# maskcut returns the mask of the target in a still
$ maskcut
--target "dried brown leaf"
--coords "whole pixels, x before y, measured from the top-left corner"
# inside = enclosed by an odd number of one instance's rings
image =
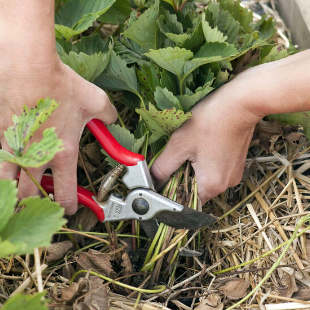
[[[47,249],[47,253],[46,259],[48,263],[59,260],[59,259],[63,258],[66,253],[73,247],[73,243],[71,241],[67,240],[68,241],[58,242],[54,243],[50,245]]]
[[[201,300],[198,306],[193,309],[196,310],[222,310],[224,306],[222,302],[221,304],[221,299],[219,295],[215,294],[211,294],[205,298]]]
[[[102,154],[100,150],[100,148],[96,142],[94,142],[83,146],[82,150],[85,160],[85,157],[89,160],[91,164],[98,167],[100,164],[102,160]]]
[[[124,269],[123,273],[126,275],[127,274],[128,274],[132,273],[133,269],[133,267],[129,256],[127,252],[123,252],[122,257],[122,261],[121,265]]]
[[[103,273],[108,276],[111,276],[115,274],[115,272],[113,269],[111,262],[111,256],[105,253],[102,253],[98,251],[91,249],[87,252],[88,253],[83,252],[79,254],[76,260],[80,267],[84,269],[91,270],[99,273]]]
[[[250,282],[247,280],[240,278],[236,278],[234,279],[228,280],[224,285],[219,288],[225,296],[232,300],[236,300],[241,298],[245,296],[248,288],[250,286]]]
[[[304,136],[304,134],[300,132],[292,132],[285,136],[285,137],[288,142],[292,144],[298,144],[300,141]]]
[[[83,207],[79,209],[77,213],[71,221],[72,223],[71,227],[88,232],[88,231],[92,231],[92,230],[98,222],[98,220],[96,216],[90,209]]]
[[[272,149],[271,142],[274,143],[282,134],[282,128],[280,124],[278,122],[274,121],[267,121],[261,120],[258,124],[255,131],[255,137],[263,148],[268,151],[269,151],[271,147]]]
[[[80,157],[78,159],[78,167],[81,167],[79,168],[84,169],[84,165],[85,165],[85,167],[87,171],[89,174],[93,174],[97,169],[96,167],[91,164],[88,160],[85,160],[83,166],[83,163]]]
[[[280,296],[291,298],[294,293],[298,291],[298,288],[296,284],[295,275],[294,273],[290,274],[286,272],[284,272],[284,274],[281,280],[281,282],[282,286],[277,289],[279,297]]]
[[[300,288],[293,296],[293,298],[306,301],[310,300],[310,288]]]
[[[68,287],[66,287],[61,290],[61,300],[66,302],[70,301],[78,294],[79,290],[79,284],[75,282],[74,282]]]
[[[76,310],[109,310],[109,301],[108,297],[107,288],[106,287],[102,285],[102,286],[97,288],[90,291],[85,296],[84,301],[74,305],[73,309]]]

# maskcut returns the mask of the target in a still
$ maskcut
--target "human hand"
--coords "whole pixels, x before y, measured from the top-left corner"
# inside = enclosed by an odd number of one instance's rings
[[[253,133],[255,126],[262,116],[258,113],[253,113],[248,107],[248,98],[244,92],[245,87],[250,87],[247,81],[248,76],[241,76],[222,87],[200,103],[192,110],[192,118],[187,122],[172,135],[164,151],[155,162],[152,168],[152,173],[157,180],[161,183],[167,181],[171,174],[176,170],[187,160],[191,162],[194,169],[197,180],[199,196],[203,203],[207,200],[216,196],[228,188],[239,184],[243,173],[247,152]],[[249,94],[250,89],[245,93]]]
[[[43,129],[54,126],[59,137],[63,142],[64,150],[58,153],[52,161],[46,165],[37,169],[29,169],[30,173],[39,181],[47,168],[51,168],[53,173],[55,194],[55,198],[66,210],[66,214],[73,214],[77,209],[77,182],[76,171],[80,136],[86,123],[93,118],[99,118],[107,124],[115,121],[117,114],[104,91],[82,78],[61,62],[56,54],[46,57],[43,61],[38,63],[36,57],[28,58],[27,63],[17,61],[19,57],[14,61],[15,54],[0,58],[0,104],[1,108],[0,121],[0,141],[3,149],[10,151],[5,142],[3,134],[5,130],[12,122],[12,114],[21,114],[24,104],[30,107],[35,105],[38,99],[48,97],[55,99],[60,105],[50,118],[34,136],[32,141],[41,140]],[[19,198],[38,194],[38,190],[25,173],[21,171],[18,188]],[[16,179],[18,171],[17,166],[3,162],[0,168],[0,179]]]

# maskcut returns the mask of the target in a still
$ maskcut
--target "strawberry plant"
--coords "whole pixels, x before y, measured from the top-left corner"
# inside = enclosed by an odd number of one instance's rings
[[[52,237],[65,223],[63,216],[64,212],[60,205],[50,200],[50,198],[29,197],[19,202],[18,205],[19,212],[15,213],[15,209],[17,202],[17,190],[16,181],[4,180],[0,180],[0,208],[1,212],[0,227],[0,258],[5,258],[14,255],[33,253],[35,248],[48,246],[50,244]],[[48,128],[43,131],[43,138],[38,142],[31,143],[30,139],[32,136],[48,118],[57,107],[57,103],[53,100],[47,99],[43,99],[38,102],[37,107],[30,109],[25,106],[23,113],[19,116],[13,116],[13,125],[6,130],[5,135],[6,141],[14,153],[11,153],[0,149],[0,162],[6,161],[18,165],[28,173],[37,186],[37,181],[31,176],[27,168],[32,167],[38,167],[45,164],[53,158],[56,153],[62,149],[62,143],[57,137],[53,128]],[[23,306],[25,309],[47,309],[41,302],[42,293],[32,296],[17,295],[11,299],[4,305],[3,309],[17,309]]]
[[[83,77],[109,92],[119,111],[119,124],[110,126],[110,130],[122,145],[136,152],[143,152],[151,164],[165,146],[172,133],[191,117],[191,109],[201,100],[230,80],[243,68],[279,59],[290,53],[278,47],[275,40],[275,26],[272,19],[265,17],[255,23],[252,13],[240,5],[239,1],[231,0],[206,1],[180,0],[58,0],[56,8],[55,27],[58,53],[62,60]],[[0,188],[10,202],[0,200],[0,206],[4,215],[0,223],[0,256],[29,253],[36,247],[47,246],[51,236],[64,223],[61,218],[62,212],[57,204],[47,199],[28,198],[19,203],[25,209],[13,215],[16,198],[16,183],[8,181],[2,181]],[[46,129],[40,142],[28,145],[31,136],[56,108],[55,101],[46,99],[39,102],[35,110],[26,109],[21,116],[14,118],[14,126],[8,129],[5,135],[13,154],[0,150],[0,160],[17,164],[23,169],[40,166],[50,160],[62,147],[53,129]],[[166,268],[161,280],[171,285],[176,282],[176,271],[178,267],[179,249],[188,241],[189,231],[177,231],[160,223],[152,243],[147,245],[147,255],[139,268],[152,274],[152,284],[159,282],[162,269]],[[169,181],[162,193],[198,210],[199,202],[195,179],[188,166],[184,165]],[[3,309],[12,309],[11,303],[34,303],[33,309],[46,309],[39,302],[40,298],[19,296],[8,302]],[[126,226],[121,223],[117,227],[107,224],[107,232],[118,234]],[[192,242],[194,248],[200,248],[202,235],[200,233]],[[115,163],[106,157],[104,169],[108,170]],[[139,225],[135,222],[132,229],[132,235],[139,235]],[[86,133],[81,144],[82,151],[88,138]],[[80,183],[86,180],[80,173]],[[21,221],[27,222],[21,231]],[[134,248],[142,246],[139,240]],[[189,191],[184,199],[183,191]],[[30,226],[32,231],[29,238],[28,231]],[[170,257],[164,261],[165,253]],[[105,154],[99,154],[103,159]]]

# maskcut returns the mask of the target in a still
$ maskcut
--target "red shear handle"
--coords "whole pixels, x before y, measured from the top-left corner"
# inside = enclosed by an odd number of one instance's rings
[[[105,218],[104,212],[103,210],[97,202],[92,198],[94,195],[93,193],[83,188],[78,186],[77,188],[78,202],[83,205],[87,207],[93,211],[97,217],[99,221],[103,222]],[[46,176],[44,175],[41,182],[42,187],[49,193],[54,193],[54,187],[53,180],[52,176]]]
[[[87,128],[89,129],[99,142],[105,151],[115,160],[121,164],[128,166],[133,166],[137,165],[139,161],[144,161],[145,159],[143,155],[134,153],[128,150],[118,143],[116,139],[112,135],[103,123],[103,122],[97,119],[94,119],[87,123]]]

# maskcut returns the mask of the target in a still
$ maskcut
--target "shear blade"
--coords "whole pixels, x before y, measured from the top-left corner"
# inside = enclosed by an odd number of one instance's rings
[[[182,228],[186,229],[195,230],[202,227],[211,227],[218,219],[212,215],[197,211],[185,206],[181,212],[177,212],[163,211],[155,216],[158,221],[178,229],[182,229]]]

